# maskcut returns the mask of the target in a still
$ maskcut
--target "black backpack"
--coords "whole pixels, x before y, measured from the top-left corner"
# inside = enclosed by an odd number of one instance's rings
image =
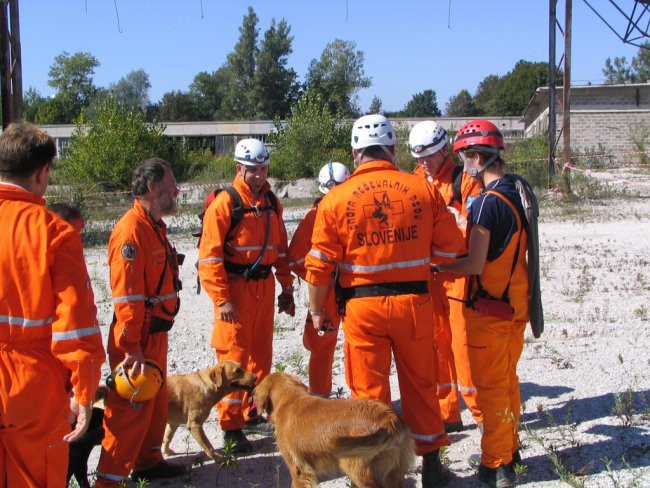
[[[456,165],[453,170],[452,179],[452,198],[448,205],[452,205],[455,201],[456,202],[462,203],[462,195],[461,191],[463,170],[463,166]]]
[[[518,175],[509,173],[507,177],[514,180],[516,188],[519,192],[521,205],[523,209],[523,215],[520,215],[527,232],[527,250],[529,295],[528,297],[530,325],[535,338],[539,338],[544,330],[544,320],[541,296],[541,292],[539,262],[539,240],[538,225],[539,209],[537,199],[532,187],[525,179]]]
[[[218,188],[211,191],[215,198],[222,191],[226,191],[230,196],[233,205],[230,225],[226,235],[226,239],[224,244],[230,241],[233,237],[234,231],[243,219],[244,214],[253,212],[257,213],[268,210],[273,210],[278,214],[278,205],[277,198],[271,190],[267,190],[265,194],[270,205],[262,207],[251,207],[245,208],[242,198],[233,186],[229,186],[224,188]],[[201,230],[191,235],[199,238],[197,242],[197,249],[200,245],[203,229],[203,219],[205,214],[205,210],[198,215],[201,225]],[[200,294],[200,280],[197,272],[197,294]],[[196,266],[198,271],[198,260]]]

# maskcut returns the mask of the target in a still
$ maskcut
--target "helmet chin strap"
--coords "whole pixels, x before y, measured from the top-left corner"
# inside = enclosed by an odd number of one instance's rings
[[[499,153],[498,152],[492,155],[491,155],[489,159],[482,165],[477,168],[472,168],[468,169],[468,174],[472,177],[476,177],[481,173],[488,167],[495,162],[498,157],[499,157]]]

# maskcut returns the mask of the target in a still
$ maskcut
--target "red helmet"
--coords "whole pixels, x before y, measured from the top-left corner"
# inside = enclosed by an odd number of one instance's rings
[[[453,147],[453,152],[455,153],[462,149],[472,146],[478,145],[489,146],[495,146],[500,150],[504,150],[504,142],[502,134],[496,126],[488,120],[478,119],[469,122],[462,126],[454,138]]]

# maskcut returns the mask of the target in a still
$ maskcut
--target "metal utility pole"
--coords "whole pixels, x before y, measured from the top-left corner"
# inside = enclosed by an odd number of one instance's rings
[[[556,47],[556,8],[557,0],[549,0],[549,90],[548,94],[549,110],[548,136],[549,150],[549,154],[547,166],[548,174],[547,188],[551,188],[555,171],[556,128],[556,90],[555,86],[556,80],[556,61],[555,57]]]
[[[562,186],[563,191],[570,192],[570,184],[568,170],[563,164],[571,160],[570,118],[571,58],[571,34],[572,12],[572,0],[565,0],[565,26],[564,31],[557,21],[556,9],[558,0],[549,0],[549,115],[548,133],[549,147],[548,170],[548,185],[552,186],[556,170],[555,166],[557,142],[559,138],[557,134],[557,107],[556,84],[557,68],[555,55],[556,51],[556,28],[559,28],[564,38],[564,50],[563,59],[564,63],[562,104],[563,116],[561,133],[563,137]]]
[[[13,121],[22,121],[23,115],[22,72],[19,26],[19,15],[18,0],[0,0],[0,97],[2,105],[2,127],[4,128]]]
[[[563,111],[563,169],[562,173],[564,186],[563,190],[567,193],[571,193],[569,173],[569,169],[565,164],[571,162],[570,116],[571,84],[571,46],[572,24],[572,0],[565,0],[565,45],[564,66]]]

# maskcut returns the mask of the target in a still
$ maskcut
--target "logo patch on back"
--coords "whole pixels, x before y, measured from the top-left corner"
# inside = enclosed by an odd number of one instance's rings
[[[130,261],[134,260],[137,256],[137,250],[136,245],[130,242],[126,242],[122,247],[121,252],[122,257],[127,260]]]

